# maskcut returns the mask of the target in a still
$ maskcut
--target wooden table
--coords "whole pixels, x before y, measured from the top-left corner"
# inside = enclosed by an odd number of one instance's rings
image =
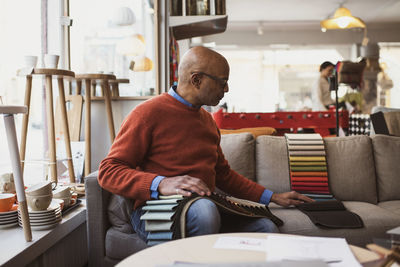
[[[249,262],[263,262],[266,258],[266,253],[258,251],[237,250],[229,249],[217,249],[213,248],[214,244],[219,237],[227,236],[257,238],[266,238],[268,234],[260,233],[230,233],[226,234],[220,234],[200,236],[176,240],[145,249],[128,257],[119,263],[116,267],[122,267],[139,266],[143,267],[148,266],[154,266],[164,264],[172,264],[177,261],[196,263],[204,263]],[[350,245],[352,251],[360,263],[375,260],[379,258],[376,254],[368,250],[358,247]]]

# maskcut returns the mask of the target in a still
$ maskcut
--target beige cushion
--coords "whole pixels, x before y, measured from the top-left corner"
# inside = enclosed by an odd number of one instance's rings
[[[400,200],[400,137],[396,137],[383,135],[376,135],[371,138],[372,140],[375,162],[376,171],[378,187],[378,193],[379,201],[396,200]]]
[[[266,136],[259,136],[256,140],[256,178],[259,184],[263,185],[268,189],[278,193],[290,191],[290,182],[286,141],[284,137]]]
[[[227,160],[231,168],[240,174],[254,181],[255,179],[255,164],[254,145],[255,141],[253,135],[249,133],[240,133],[238,134],[234,134],[222,135],[220,144],[225,157]]]
[[[327,153],[327,159],[330,188],[335,197],[341,200],[352,201],[363,201],[376,204],[377,203],[376,180],[371,140],[368,136],[359,135],[358,136],[340,137],[325,138],[324,140]]]
[[[303,213],[296,208],[283,208],[273,204],[269,205],[271,212],[284,221],[284,225],[278,229],[283,233],[311,236],[332,237],[345,237],[348,242],[353,245],[365,246],[366,244],[371,243],[373,238],[385,236],[386,231],[400,225],[400,216],[393,213],[376,205],[363,202],[349,201],[344,201],[343,203],[347,209],[359,215],[363,220],[365,227],[356,229],[330,229],[318,227],[312,223],[308,216]]]
[[[382,208],[390,211],[400,216],[400,200],[394,200],[390,201],[387,201],[378,203],[378,206]]]

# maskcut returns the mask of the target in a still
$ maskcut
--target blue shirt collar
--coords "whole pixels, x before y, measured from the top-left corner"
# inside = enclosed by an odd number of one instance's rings
[[[189,107],[194,107],[193,104],[190,103],[183,98],[177,93],[176,92],[177,87],[175,85],[173,86],[169,89],[168,94],[175,98],[175,99]]]

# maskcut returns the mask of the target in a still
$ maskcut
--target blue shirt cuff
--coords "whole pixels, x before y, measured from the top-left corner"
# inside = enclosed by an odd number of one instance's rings
[[[158,187],[160,183],[165,177],[166,176],[156,176],[153,180],[151,184],[150,190],[151,192],[151,198],[154,199],[158,199],[159,194],[158,189]]]
[[[273,192],[267,189],[266,188],[261,196],[260,200],[259,202],[266,205],[269,205]]]

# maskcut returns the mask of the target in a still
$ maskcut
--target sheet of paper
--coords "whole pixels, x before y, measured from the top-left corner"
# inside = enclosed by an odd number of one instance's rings
[[[260,251],[265,252],[266,250],[266,243],[267,239],[250,238],[242,237],[232,237],[226,236],[228,237],[219,237],[216,241],[213,248],[228,249],[250,250],[256,251]]]
[[[361,267],[351,251],[345,239],[341,238],[331,238],[309,237],[302,237],[279,235],[271,235],[267,237],[266,248],[267,255],[266,258],[267,261],[296,260],[320,259],[326,262],[329,266],[336,267]]]

